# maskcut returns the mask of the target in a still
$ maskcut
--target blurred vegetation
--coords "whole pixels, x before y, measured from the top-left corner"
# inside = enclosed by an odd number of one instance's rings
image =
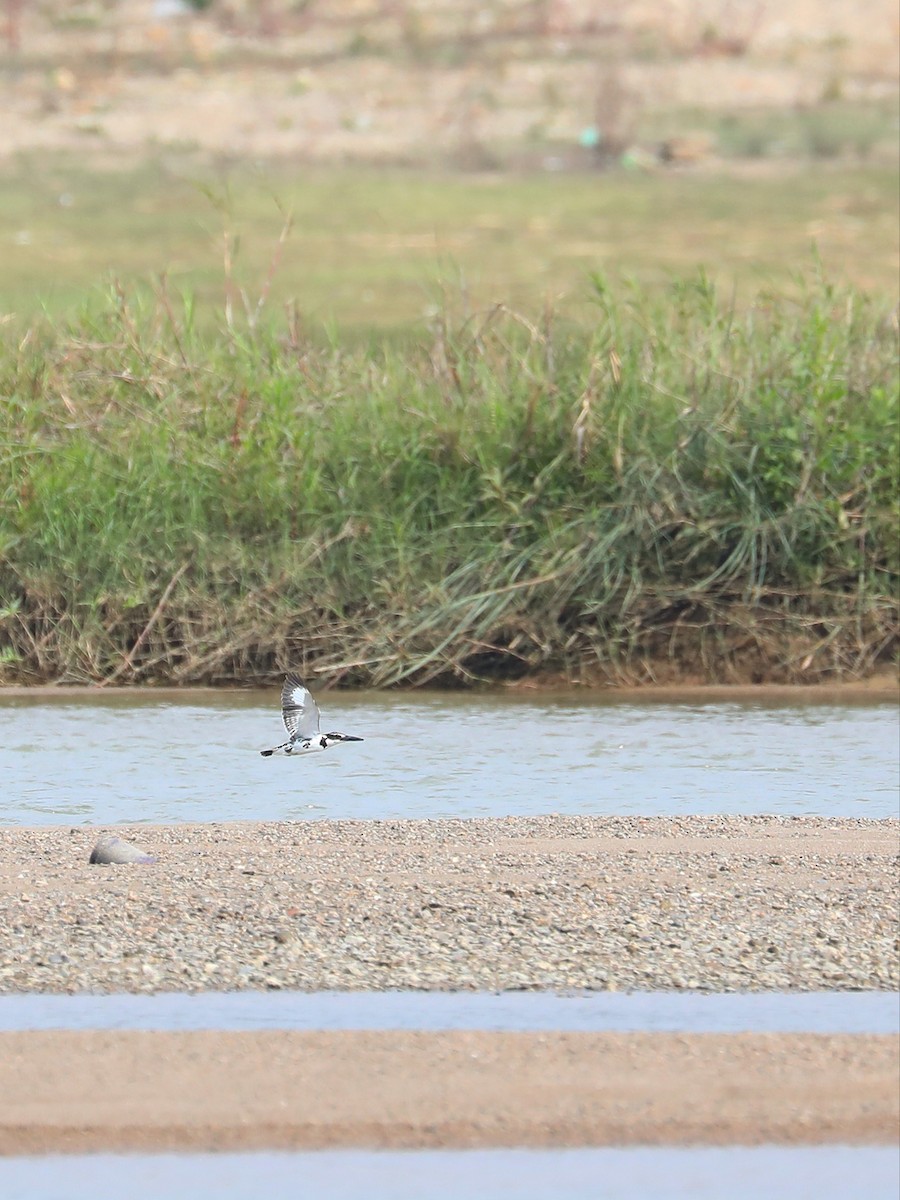
[[[162,155],[156,163],[99,173],[82,170],[70,160],[39,157],[5,170],[0,189],[0,318],[22,330],[41,312],[52,319],[69,315],[106,274],[129,286],[165,269],[171,292],[189,292],[196,302],[195,320],[212,326],[223,305],[225,280],[254,289],[267,266],[285,212],[292,214],[292,229],[274,271],[265,305],[270,312],[294,302],[309,331],[334,326],[343,340],[424,332],[444,282],[455,280],[476,308],[500,300],[527,311],[546,299],[574,319],[588,318],[586,278],[594,270],[631,278],[652,290],[701,266],[713,281],[749,301],[761,285],[795,290],[794,279],[816,252],[829,278],[894,297],[898,291],[898,180],[896,168],[834,166],[732,177],[694,172],[444,176],[405,171],[295,170],[270,165],[258,173],[223,163],[220,170],[191,170]]]

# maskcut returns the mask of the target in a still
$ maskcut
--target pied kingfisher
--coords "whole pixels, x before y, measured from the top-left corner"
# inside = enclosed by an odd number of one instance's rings
[[[287,755],[318,752],[342,742],[357,742],[365,739],[337,732],[320,734],[320,714],[315,701],[309,691],[296,675],[288,674],[285,679],[281,695],[282,716],[289,740],[271,749],[262,750],[260,755],[268,757],[281,750]]]

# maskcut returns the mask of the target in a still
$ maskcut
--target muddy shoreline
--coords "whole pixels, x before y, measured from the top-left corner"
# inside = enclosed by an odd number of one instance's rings
[[[576,682],[558,673],[545,673],[473,689],[478,693],[563,693],[601,695],[628,703],[702,702],[819,703],[823,704],[900,702],[900,680],[895,670],[883,670],[864,678],[856,678],[826,683],[793,684],[783,683],[744,683],[712,684],[689,681],[658,684],[614,685],[601,679],[588,676]],[[148,683],[137,685],[70,684],[47,681],[33,684],[0,684],[0,698],[32,698],[36,696],[78,698],[95,698],[103,695],[148,696],[165,699],[270,689],[274,682],[280,683],[283,676],[277,675],[270,680],[261,680],[248,688],[230,684],[219,686],[189,684],[181,687]],[[367,689],[342,689],[358,694]],[[428,691],[424,689],[409,689],[410,694]],[[313,685],[321,690],[327,690],[326,684]]]

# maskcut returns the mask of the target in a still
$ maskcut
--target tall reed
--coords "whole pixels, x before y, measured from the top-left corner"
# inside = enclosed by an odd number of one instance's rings
[[[701,275],[654,294],[593,279],[595,320],[574,328],[547,312],[534,321],[502,306],[472,314],[444,307],[426,339],[349,349],[305,336],[295,318],[267,324],[230,317],[217,334],[198,327],[190,297],[112,289],[106,303],[61,329],[38,324],[21,340],[0,342],[0,667],[3,679],[187,683],[259,680],[288,666],[328,680],[380,686],[498,679],[546,670],[607,680],[810,680],[866,673],[897,651],[897,319],[863,294],[811,280],[799,301],[764,293],[736,312]]]

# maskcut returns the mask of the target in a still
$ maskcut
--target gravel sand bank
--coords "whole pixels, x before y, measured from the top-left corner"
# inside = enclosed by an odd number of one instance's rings
[[[896,1139],[898,1114],[896,1037],[737,1035],[442,1033],[43,1033],[0,1034],[0,1154],[115,1150],[307,1148],[338,1146],[427,1147],[610,1145],[617,1144],[891,1143]]]
[[[120,828],[115,833],[140,842],[157,857],[153,865],[89,866],[88,857],[100,831],[83,827],[0,830],[0,991],[140,991],[243,988],[434,989],[580,988],[661,990],[896,989],[900,983],[897,934],[899,822],[765,817],[656,818],[550,817],[535,819],[265,823]]]

